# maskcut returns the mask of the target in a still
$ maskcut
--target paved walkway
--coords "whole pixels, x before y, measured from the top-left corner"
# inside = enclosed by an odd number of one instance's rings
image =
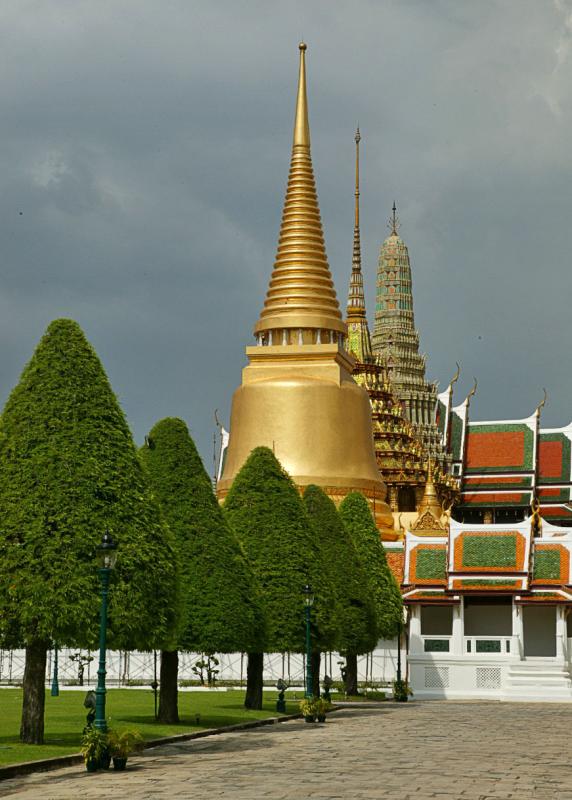
[[[126,773],[87,773],[77,766],[0,783],[0,798],[62,800],[186,798],[216,800],[256,800],[267,797],[276,800],[361,800],[368,798],[471,800],[572,800],[572,706],[552,704],[424,703],[346,709],[331,716],[325,725],[310,725],[297,721],[156,748],[131,761]]]

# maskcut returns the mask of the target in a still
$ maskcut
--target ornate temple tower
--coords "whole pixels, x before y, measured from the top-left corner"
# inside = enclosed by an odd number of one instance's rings
[[[230,438],[221,478],[216,488],[219,498],[225,498],[234,478],[253,448],[263,445],[273,448],[277,457],[300,488],[312,483],[319,485],[337,502],[351,491],[360,491],[370,500],[381,533],[393,530],[393,517],[385,501],[386,490],[375,461],[370,407],[367,393],[351,378],[355,361],[343,347],[347,329],[342,319],[326,255],[311,158],[305,68],[306,44],[301,44],[298,88],[291,164],[276,259],[263,309],[255,326],[256,346],[245,348],[249,363],[243,371],[242,384],[235,392],[232,404]]]
[[[381,359],[373,354],[366,310],[361,258],[359,191],[359,147],[361,136],[358,128],[355,138],[356,149],[355,180],[355,207],[352,268],[349,286],[346,323],[348,331],[346,348],[356,360],[353,376],[357,383],[365,388],[370,398],[376,458],[382,477],[388,488],[389,503],[396,522],[400,520],[405,524],[416,517],[416,510],[423,494],[428,470],[428,455],[417,436],[412,423],[405,417],[402,407],[391,386],[386,369]],[[450,487],[444,476],[440,476],[440,493],[448,498]],[[390,539],[398,538],[399,532],[393,532],[385,538]]]
[[[398,233],[399,225],[394,202],[392,217],[390,221],[391,233],[382,245],[378,262],[375,321],[372,343],[373,349],[386,366],[391,383],[403,406],[406,415],[413,425],[427,452],[444,472],[449,472],[451,458],[443,449],[440,434],[435,423],[435,410],[437,398],[437,386],[425,379],[425,356],[419,353],[419,335],[415,328],[414,320],[411,269],[408,249]]]

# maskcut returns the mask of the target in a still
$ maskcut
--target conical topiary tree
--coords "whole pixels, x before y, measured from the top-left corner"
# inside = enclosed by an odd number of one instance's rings
[[[347,495],[339,506],[339,513],[345,526],[352,538],[362,563],[367,571],[375,608],[378,638],[393,638],[398,632],[398,628],[403,616],[403,604],[400,589],[387,563],[385,551],[367,501],[361,493],[355,492]],[[357,663],[348,659],[346,675],[346,689],[349,693],[357,690]]]
[[[304,494],[304,502],[314,530],[315,540],[320,552],[319,561],[333,590],[333,606],[337,627],[334,637],[324,649],[336,649],[352,658],[373,649],[378,640],[375,610],[372,602],[368,574],[333,502],[319,486],[309,485]],[[317,676],[319,672],[319,650],[314,659],[313,672],[315,682],[314,691],[318,694]]]
[[[259,447],[254,449],[235,478],[224,504],[224,512],[242,545],[261,587],[261,596],[267,627],[264,645],[264,652],[305,652],[305,640],[303,586],[309,581],[317,589],[317,596],[322,592],[317,549],[315,545],[312,528],[297,489],[269,448]],[[262,703],[263,649],[248,652],[247,691],[244,705],[250,708],[260,708]]]
[[[211,654],[218,652],[230,653],[256,650],[262,647],[264,626],[256,582],[235,535],[230,528],[214,495],[211,483],[184,421],[167,417],[152,428],[140,453],[153,492],[174,537],[179,580],[179,620],[172,650],[162,652],[159,715],[161,721],[171,723],[178,722],[177,693],[178,649]]]
[[[100,362],[77,323],[68,319],[51,323],[6,404],[0,423],[0,639],[26,647],[21,740],[30,743],[42,743],[46,652],[51,643],[92,648],[97,641],[99,622],[99,579],[93,555],[107,529],[118,544],[118,561],[111,581],[108,642],[121,649],[153,648],[169,637],[173,622],[174,558],[168,532],[149,494],[132,436]]]

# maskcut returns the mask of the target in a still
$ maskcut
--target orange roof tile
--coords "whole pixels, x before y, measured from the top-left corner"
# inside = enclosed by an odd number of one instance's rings
[[[392,550],[386,549],[386,557],[388,565],[399,585],[402,583],[404,574],[405,550]]]

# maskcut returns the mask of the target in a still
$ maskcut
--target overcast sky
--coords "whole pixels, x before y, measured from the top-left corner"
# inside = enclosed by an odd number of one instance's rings
[[[351,268],[354,132],[358,120],[362,133],[362,247],[368,306],[373,310],[378,253],[394,197],[412,260],[415,316],[430,377],[445,387],[459,360],[463,366],[456,399],[460,403],[476,375],[480,385],[472,407],[472,419],[527,417],[547,387],[544,425],[564,425],[572,419],[572,375],[570,349],[572,218],[572,2],[566,0],[374,0],[370,2],[235,0],[0,0],[0,399],[3,404],[49,321],[62,315],[78,320],[99,354],[139,443],[156,420],[169,415],[185,418],[211,472],[214,408],[226,423],[273,264],[290,157],[299,39],[305,37],[313,158],[330,266],[343,307]]]

